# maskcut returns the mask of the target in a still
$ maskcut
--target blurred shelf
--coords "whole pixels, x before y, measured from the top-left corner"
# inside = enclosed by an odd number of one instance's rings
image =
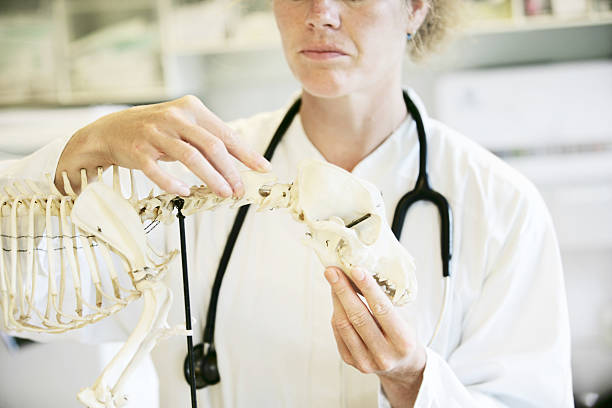
[[[562,29],[566,29],[580,27],[588,27],[606,25],[612,25],[612,11],[604,12],[588,13],[588,15],[574,16],[566,16],[562,17],[549,15],[531,16],[518,17],[511,19],[489,20],[483,20],[473,24],[467,28],[466,33],[472,35],[476,35],[502,33],[523,32],[543,30]]]
[[[125,89],[111,89],[83,91],[74,91],[64,97],[58,98],[62,104],[79,105],[83,105],[101,103],[107,103],[111,101],[114,103],[139,103],[154,102],[166,100],[172,96],[165,86],[158,86],[160,87]]]
[[[0,105],[5,106],[13,106],[28,105],[41,104],[45,105],[57,102],[56,92],[41,93],[43,92],[35,93],[13,92],[4,91],[0,91]]]
[[[158,87],[125,89],[107,89],[101,90],[97,89],[68,92],[61,94],[54,92],[25,94],[21,93],[0,92],[0,105],[7,106],[29,106],[52,105],[62,105],[67,106],[80,105],[106,104],[111,102],[121,104],[144,103],[163,101],[178,96],[169,91],[163,86]]]
[[[115,13],[129,11],[156,10],[157,6],[156,1],[148,0],[107,0],[103,1],[91,0],[65,0],[66,10],[71,14],[81,14],[102,13],[106,13],[110,12]]]
[[[178,46],[170,48],[167,52],[170,54],[181,56],[196,55],[215,55],[234,54],[258,52],[280,49],[281,45],[280,40],[274,41],[267,41],[259,43],[244,44],[232,42],[228,42],[221,44],[212,46],[210,45],[204,45],[200,46],[196,45],[186,46]]]

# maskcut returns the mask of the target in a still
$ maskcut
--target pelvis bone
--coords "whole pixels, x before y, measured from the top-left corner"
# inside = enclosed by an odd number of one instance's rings
[[[166,320],[173,296],[162,279],[175,252],[159,255],[147,243],[143,226],[144,221],[172,222],[176,196],[168,193],[139,199],[131,172],[131,195],[127,199],[122,196],[118,169],[114,168],[113,189],[100,182],[87,185],[87,175],[82,171],[83,192],[77,196],[64,174],[65,196],[57,190],[50,177],[46,191],[31,181],[20,181],[4,186],[5,194],[0,192],[0,234],[3,250],[0,255],[0,329],[11,332],[60,333],[92,324],[117,312],[140,297],[144,298],[144,308],[139,322],[123,347],[104,370],[93,386],[82,390],[77,398],[89,408],[119,408],[128,402],[121,391],[126,379],[135,366],[155,345],[158,340],[169,335],[188,334],[184,329],[169,327]],[[413,299],[416,294],[415,268],[411,257],[395,238],[387,224],[381,194],[374,186],[333,165],[318,161],[306,161],[301,164],[294,184],[277,183],[273,175],[249,171],[242,174],[246,194],[240,199],[218,197],[205,186],[192,187],[190,197],[184,197],[183,214],[187,215],[225,205],[238,206],[252,203],[261,211],[265,209],[287,208],[296,220],[307,225],[308,231],[305,241],[316,253],[324,266],[338,266],[348,275],[356,265],[371,273],[396,306]],[[87,293],[86,286],[94,287]]]

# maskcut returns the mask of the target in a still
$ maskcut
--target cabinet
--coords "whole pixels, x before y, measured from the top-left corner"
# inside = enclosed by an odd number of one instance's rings
[[[253,61],[256,54],[280,63],[274,66],[265,65],[266,75],[273,77],[277,69],[283,72],[278,35],[268,0],[231,1],[215,0],[4,0],[0,10],[0,105],[75,105],[101,103],[134,103],[153,102],[174,97],[186,92],[202,94],[227,80],[227,74],[217,67],[210,68],[209,60]],[[490,45],[490,41],[507,41],[500,53],[478,53],[473,47],[463,51],[461,58],[449,53],[437,66],[468,67],[531,62],[534,56],[543,56],[536,46],[541,36],[565,37],[577,44],[571,50],[565,49],[560,59],[602,58],[612,56],[612,0],[470,0],[464,5],[470,22],[459,48],[478,43],[478,50]],[[251,79],[257,80],[257,61]],[[589,45],[588,50],[581,46],[581,40]],[[594,34],[599,40],[594,43],[590,38]]]
[[[0,17],[0,46],[4,51],[0,59],[0,100],[2,105],[27,104],[51,104],[70,105],[111,101],[134,102],[153,100],[164,98],[168,91],[165,81],[165,51],[162,45],[162,14],[165,2],[144,0],[37,0],[24,2],[6,1]]]

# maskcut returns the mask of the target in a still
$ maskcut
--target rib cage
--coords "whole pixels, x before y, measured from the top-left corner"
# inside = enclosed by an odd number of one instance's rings
[[[130,283],[124,279],[120,282],[120,275],[129,276],[129,264],[116,250],[94,235],[85,233],[72,222],[71,214],[76,196],[66,179],[66,195],[61,195],[49,178],[48,193],[33,181],[16,181],[12,185],[4,187],[4,192],[0,194],[2,251],[0,262],[0,303],[2,307],[2,324],[6,330],[57,333],[82,327],[100,320],[115,313],[140,296]],[[47,292],[46,301],[37,295],[39,291]]]
[[[123,383],[134,367],[152,348],[159,339],[170,334],[184,334],[184,330],[169,328],[166,319],[173,295],[161,280],[175,252],[160,256],[148,246],[139,216],[136,212],[137,194],[132,172],[130,197],[126,199],[122,196],[118,169],[114,168],[114,190],[100,184],[104,197],[96,196],[93,184],[87,191],[87,175],[81,171],[82,186],[86,192],[77,197],[65,173],[63,177],[66,194],[60,194],[49,175],[44,187],[30,180],[16,181],[0,192],[0,296],[0,329],[11,332],[61,333],[94,323],[119,311],[138,298],[144,297],[144,310],[138,323],[122,348],[104,370],[93,386],[82,390],[77,398],[89,408],[112,408],[122,406],[126,400],[121,394]],[[102,179],[102,170],[97,177]]]
[[[189,333],[178,327],[169,327],[166,320],[173,296],[162,280],[170,261],[178,251],[159,255],[148,244],[144,234],[160,222],[172,222],[175,195],[164,193],[139,200],[133,174],[130,170],[130,194],[128,198],[123,197],[118,168],[113,166],[113,189],[100,183],[89,185],[86,171],[81,171],[82,193],[77,196],[64,172],[63,179],[65,194],[61,194],[48,174],[46,186],[30,180],[19,180],[3,187],[0,199],[0,330],[11,332],[60,333],[86,326],[116,313],[138,298],[144,297],[143,311],[138,323],[120,351],[107,366],[92,387],[85,388],[78,395],[78,399],[89,408],[113,408],[123,406],[127,400],[121,393],[123,385],[132,370],[160,339],[172,335]],[[191,196],[184,199],[183,214],[188,215],[200,210],[210,210],[225,204],[242,205],[255,202],[261,206],[267,199],[257,191],[265,180],[271,180],[269,175],[256,175],[250,192],[241,199],[221,199],[205,187],[193,187]],[[102,170],[98,169],[98,181],[102,181]],[[142,223],[148,220],[150,224],[144,229]]]
[[[7,331],[18,332],[22,331],[52,333],[60,333],[96,322],[119,311],[142,294],[135,288],[135,271],[123,253],[104,240],[95,232],[87,233],[72,221],[72,212],[77,196],[64,172],[63,177],[65,194],[60,193],[48,174],[46,189],[31,180],[20,180],[4,187],[0,194],[0,235],[2,243],[0,258],[0,305],[2,313],[0,327]],[[166,193],[156,196],[151,192],[148,197],[139,200],[133,172],[130,171],[130,196],[126,199],[138,214],[142,222],[150,222],[147,232],[159,222],[172,222],[175,195]],[[221,198],[204,186],[194,186],[190,197],[184,200],[183,215],[189,215],[197,211],[210,210],[228,204],[239,206],[255,202],[262,208],[272,208],[271,197],[265,198],[257,192],[250,192],[241,199]],[[149,246],[147,257],[153,267],[150,272],[161,276],[165,271],[169,256],[158,254]],[[113,191],[122,193],[118,167],[113,167]],[[47,288],[47,298],[43,306],[37,296],[37,291],[43,283]],[[257,176],[259,181],[250,185],[261,186],[271,176]],[[87,175],[83,169],[81,175],[82,189],[87,187]],[[102,169],[98,170],[98,181],[102,181]]]

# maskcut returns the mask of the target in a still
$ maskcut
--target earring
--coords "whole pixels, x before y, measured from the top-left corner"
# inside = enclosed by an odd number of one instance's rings
[[[413,35],[411,33],[407,33],[406,36],[408,41],[410,41],[412,39]]]

